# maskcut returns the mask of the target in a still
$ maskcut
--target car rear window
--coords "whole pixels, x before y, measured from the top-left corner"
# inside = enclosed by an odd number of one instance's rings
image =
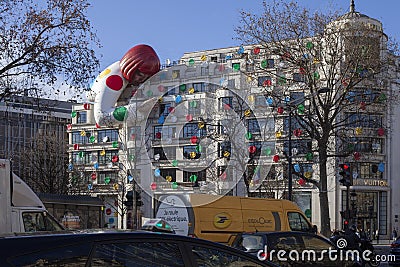
[[[16,266],[55,266],[74,267],[78,267],[85,266],[90,252],[91,246],[87,244],[75,244],[67,246],[62,246],[55,248],[50,249],[42,248],[37,248],[42,250],[38,252],[34,252],[25,254],[21,251],[20,255],[8,259],[8,262]],[[56,247],[59,244],[55,244]]]
[[[246,258],[231,252],[220,249],[197,245],[193,245],[191,248],[194,256],[195,261],[199,267],[222,267],[226,266],[243,267],[259,267],[263,266],[261,263],[259,264],[257,259],[253,260],[252,261]]]
[[[118,266],[133,266],[138,267],[142,266],[145,267],[150,266],[157,267],[166,266],[177,267],[184,266],[183,258],[177,243],[164,242],[160,241],[161,242],[135,242],[113,243],[104,243],[96,246],[92,259],[91,266],[96,267],[111,266],[109,267]]]

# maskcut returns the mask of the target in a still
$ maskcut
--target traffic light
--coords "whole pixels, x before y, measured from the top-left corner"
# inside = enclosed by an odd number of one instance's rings
[[[141,198],[141,194],[142,193],[135,191],[135,199],[136,207],[139,207],[143,205],[143,203]]]
[[[343,221],[343,229],[347,229],[349,222],[350,217],[348,216],[350,216],[350,212],[348,211],[340,211],[341,216]]]
[[[133,191],[127,191],[126,196],[125,194],[126,199],[127,200],[123,202],[125,206],[129,209],[130,208],[132,208],[133,204]]]
[[[340,164],[339,166],[340,168],[339,175],[343,176],[342,177],[339,181],[341,184],[347,187],[347,186],[351,186],[353,183],[352,175],[350,165],[348,164]]]

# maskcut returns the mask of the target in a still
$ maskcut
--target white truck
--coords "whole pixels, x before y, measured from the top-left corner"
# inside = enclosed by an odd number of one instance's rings
[[[64,230],[64,227],[53,218],[46,210],[42,202],[29,186],[20,178],[11,171],[10,160],[0,159],[0,230],[0,234],[12,233],[44,231],[59,231]]]

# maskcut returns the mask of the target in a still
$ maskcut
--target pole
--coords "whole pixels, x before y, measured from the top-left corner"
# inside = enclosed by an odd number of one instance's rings
[[[293,184],[292,177],[292,145],[291,141],[292,129],[292,122],[291,124],[292,117],[292,113],[291,109],[289,113],[288,124],[288,132],[289,130],[288,137],[288,180],[288,200],[291,201],[292,201],[292,186],[293,188],[292,182]]]
[[[349,222],[353,220],[351,220],[350,209],[350,192],[349,190],[350,186],[348,185],[346,185],[346,214],[345,212],[346,216],[346,220]],[[345,224],[345,229],[349,227],[348,225],[346,226]]]

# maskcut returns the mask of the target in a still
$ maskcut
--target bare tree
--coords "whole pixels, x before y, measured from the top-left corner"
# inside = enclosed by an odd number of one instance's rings
[[[13,95],[27,95],[36,97],[46,95],[44,88],[51,90],[51,94],[64,93],[60,91],[60,83],[56,81],[61,81],[65,85],[78,90],[85,89],[95,73],[97,73],[99,63],[92,48],[99,45],[97,37],[92,31],[90,21],[85,17],[89,4],[87,0],[74,0],[70,1],[54,0],[41,1],[27,0],[4,0],[0,9],[0,100]]]
[[[395,100],[388,97],[391,79],[390,72],[394,70],[394,55],[398,52],[387,48],[396,49],[394,45],[388,44],[387,36],[383,33],[381,25],[354,10],[354,5],[346,15],[339,17],[337,12],[325,13],[311,13],[308,9],[299,7],[297,2],[278,1],[263,1],[263,13],[253,14],[242,11],[240,25],[236,29],[237,36],[243,43],[254,47],[252,52],[248,53],[247,68],[247,76],[268,76],[273,83],[265,83],[265,94],[273,99],[273,106],[279,114],[293,117],[294,130],[300,129],[305,137],[313,140],[313,145],[308,152],[315,156],[309,158],[319,166],[319,177],[310,178],[301,177],[314,184],[319,190],[321,222],[321,232],[326,235],[330,233],[330,214],[328,202],[328,159],[332,158],[334,163],[340,156],[344,160],[357,161],[355,148],[360,140],[359,132],[355,132],[355,127],[362,124],[367,116],[372,128],[388,127],[373,123],[372,113],[383,119],[387,115],[384,107]],[[269,59],[275,60],[275,66],[269,66]],[[354,149],[348,149],[350,143]]]
[[[39,134],[32,139],[29,147],[25,148],[24,152],[19,156],[20,160],[19,164],[23,165],[25,167],[23,173],[21,173],[21,177],[32,187],[34,191],[42,193],[63,194],[67,194],[68,176],[66,165],[68,164],[68,154],[64,151],[67,151],[67,144],[62,142],[60,144],[60,139],[55,132],[47,132],[45,133]]]

